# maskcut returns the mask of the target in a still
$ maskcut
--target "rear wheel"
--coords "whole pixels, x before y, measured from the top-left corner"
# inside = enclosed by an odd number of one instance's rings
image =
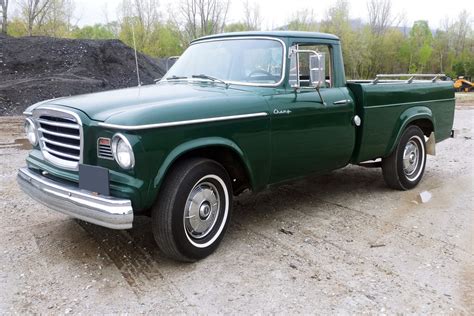
[[[213,252],[218,246],[228,226],[232,209],[232,193],[230,179],[225,169],[218,163],[208,159],[196,158],[181,162],[171,171],[165,182],[157,201],[152,211],[152,228],[155,239],[159,246],[166,256],[179,261],[194,261],[204,258]]]
[[[426,148],[423,131],[417,126],[409,126],[404,132],[396,148],[391,155],[386,158],[382,159],[382,168],[384,179],[389,187],[400,190],[408,190],[414,188],[420,181],[423,175],[426,163]]]

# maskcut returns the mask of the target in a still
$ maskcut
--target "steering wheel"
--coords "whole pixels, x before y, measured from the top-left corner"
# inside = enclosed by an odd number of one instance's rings
[[[262,74],[272,77],[273,75],[269,72],[264,70],[258,69],[253,71],[247,76],[250,78],[254,76],[252,75],[258,74]]]

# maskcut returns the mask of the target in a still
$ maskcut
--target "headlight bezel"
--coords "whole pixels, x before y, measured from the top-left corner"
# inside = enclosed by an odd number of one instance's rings
[[[26,118],[25,121],[24,126],[24,130],[27,138],[32,146],[37,146],[39,142],[37,130],[36,126],[34,122],[31,118]],[[34,139],[33,141],[30,137],[30,131],[28,130],[31,126],[32,130],[32,133],[34,137]]]
[[[134,154],[133,149],[129,141],[124,135],[120,133],[116,133],[112,138],[112,145],[111,147],[113,156],[118,165],[123,169],[128,170],[133,169],[135,165],[135,158]],[[127,152],[129,156],[129,161],[130,161],[128,165],[123,164],[119,158],[118,147],[121,141],[122,142],[123,142],[127,150]]]

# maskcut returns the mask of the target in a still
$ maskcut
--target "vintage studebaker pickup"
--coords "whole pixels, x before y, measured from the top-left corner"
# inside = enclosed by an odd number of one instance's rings
[[[18,181],[23,190],[33,198],[58,211],[91,223],[115,229],[130,229],[137,214],[151,216],[153,234],[163,253],[176,260],[193,261],[206,257],[215,250],[223,237],[231,217],[233,197],[246,190],[257,192],[272,185],[314,173],[323,173],[352,164],[370,163],[381,166],[384,179],[389,187],[401,190],[411,189],[420,182],[425,168],[427,154],[434,154],[436,143],[451,137],[455,104],[453,84],[439,75],[432,75],[424,80],[415,75],[381,75],[370,81],[346,81],[340,40],[331,34],[296,32],[245,32],[209,36],[195,40],[161,80],[154,85],[55,99],[33,105],[24,112],[26,116],[25,130],[33,148],[26,160],[28,166],[19,170]]]

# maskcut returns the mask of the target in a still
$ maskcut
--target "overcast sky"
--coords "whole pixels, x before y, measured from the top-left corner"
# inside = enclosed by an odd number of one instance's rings
[[[466,1],[426,0],[392,0],[393,13],[405,15],[405,26],[411,26],[415,20],[428,20],[431,28],[436,28],[440,26],[442,20],[446,17],[452,19],[456,18],[461,10],[465,9],[474,13],[472,9],[472,0]],[[328,8],[336,1],[332,0],[249,0],[250,3],[258,3],[260,7],[263,23],[262,27],[265,29],[271,29],[286,24],[290,16],[299,10],[312,9],[318,21],[324,17]],[[122,0],[74,0],[76,8],[76,17],[80,26],[106,22],[106,15],[110,22],[117,18],[117,8]],[[350,12],[351,18],[360,18],[366,21],[367,13],[366,4],[367,0],[349,0]],[[243,0],[231,0],[231,7],[229,11],[229,22],[236,22],[243,18]],[[160,0],[160,10],[166,16],[170,5],[180,0]]]

